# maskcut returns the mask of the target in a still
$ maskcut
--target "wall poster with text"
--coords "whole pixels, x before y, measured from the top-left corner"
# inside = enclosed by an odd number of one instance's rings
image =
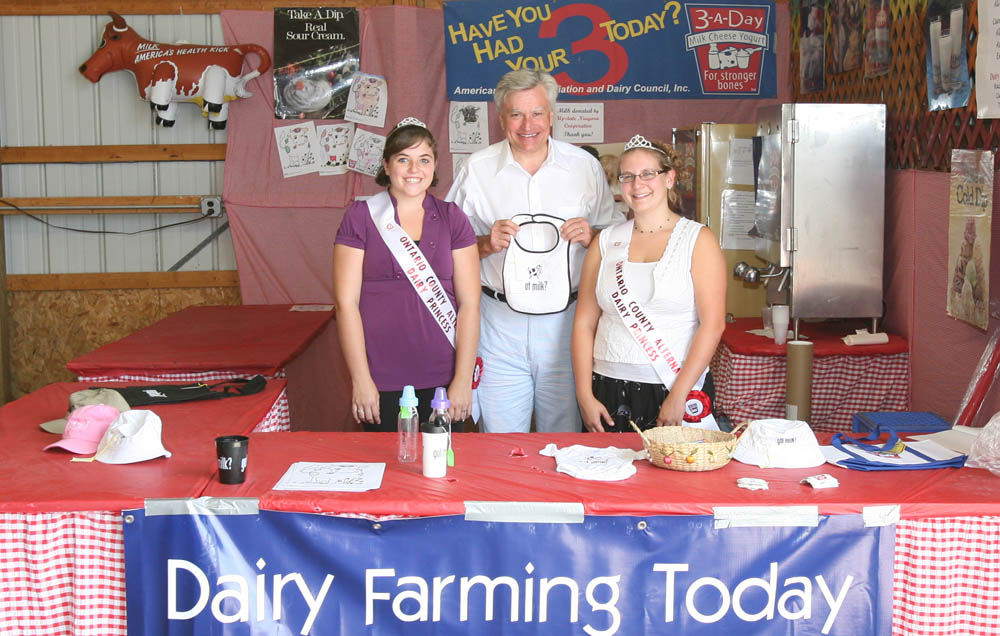
[[[643,0],[592,0],[585,2],[562,0],[528,4],[515,0],[484,2],[476,0],[455,0],[444,4],[447,86],[448,98],[457,101],[485,100],[491,96],[500,77],[508,71],[526,68],[550,72],[560,85],[561,98],[579,100],[713,98],[765,98],[777,96],[774,0],[651,3]]]

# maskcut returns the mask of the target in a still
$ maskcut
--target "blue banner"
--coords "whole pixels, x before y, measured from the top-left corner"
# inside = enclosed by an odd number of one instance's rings
[[[893,527],[865,528],[859,515],[820,517],[819,527],[714,528],[712,517],[588,517],[580,524],[486,523],[446,517],[375,522],[310,514],[262,511],[254,515],[146,515],[141,510],[124,512],[128,633],[145,635],[298,634],[393,635],[495,634],[514,635],[586,634],[596,636],[676,633],[690,636],[727,634],[889,635],[891,619]]]
[[[444,4],[447,86],[449,99],[457,101],[488,101],[501,75],[524,67],[550,72],[560,85],[561,98],[590,100],[658,98],[775,97],[777,93],[774,0],[753,0],[686,3],[639,0],[593,0],[585,2],[557,0],[544,2],[453,0]]]

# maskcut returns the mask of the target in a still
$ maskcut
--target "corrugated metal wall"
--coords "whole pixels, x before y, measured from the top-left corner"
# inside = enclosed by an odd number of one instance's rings
[[[0,16],[0,146],[54,146],[140,144],[201,144],[226,142],[225,131],[211,131],[195,105],[180,104],[174,128],[154,127],[148,104],[140,99],[132,74],[125,72],[110,73],[93,85],[76,70],[98,46],[107,16],[22,17]],[[127,236],[108,232],[132,232],[202,217],[198,214],[47,215],[39,217],[50,224],[94,232],[82,233],[58,229],[22,215],[4,217],[7,274],[77,273],[167,271],[226,220],[206,219],[177,227]],[[162,162],[158,163],[11,165],[2,166],[2,195],[9,197],[162,195],[222,195],[223,162]],[[218,16],[126,16],[126,21],[143,37],[160,42],[224,43]],[[235,258],[228,230],[179,269],[186,270],[236,269]]]

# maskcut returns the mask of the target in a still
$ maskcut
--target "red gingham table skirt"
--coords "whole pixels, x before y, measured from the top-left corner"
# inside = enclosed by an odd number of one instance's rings
[[[104,376],[78,376],[78,381],[83,382],[115,383],[136,382],[219,382],[232,379],[245,377],[245,374],[222,371],[207,371],[201,372],[167,373],[153,375],[149,374],[132,374],[112,377]],[[288,401],[286,389],[282,389],[274,404],[261,422],[254,428],[252,432],[274,432],[290,430],[290,419]],[[266,376],[267,379],[286,378],[284,370],[280,370],[272,376]]]
[[[125,575],[121,514],[109,512],[70,512],[64,513],[0,513],[0,574],[5,592],[0,596],[0,633],[15,636],[126,636]],[[894,564],[893,636],[996,636],[1000,627],[1000,517],[959,517],[901,521],[897,524]]]
[[[822,356],[814,357],[810,424],[815,432],[851,432],[853,414],[861,412],[884,411],[904,411],[908,409],[909,379],[908,352],[889,355],[867,356]],[[726,344],[720,344],[711,365],[716,387],[715,408],[734,422],[756,419],[785,417],[786,358],[782,356],[761,356],[734,354]]]

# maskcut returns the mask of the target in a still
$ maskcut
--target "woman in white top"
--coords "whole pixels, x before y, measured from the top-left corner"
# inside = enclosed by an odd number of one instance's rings
[[[726,266],[718,241],[709,229],[681,215],[680,198],[674,189],[676,175],[668,148],[637,135],[628,142],[620,159],[619,179],[624,200],[635,214],[632,220],[605,230],[591,244],[584,263],[572,337],[572,352],[578,404],[587,431],[630,431],[627,421],[632,420],[642,429],[683,424],[688,399],[711,406],[703,388],[711,391],[708,367],[725,327]],[[699,408],[687,405],[688,416]]]

